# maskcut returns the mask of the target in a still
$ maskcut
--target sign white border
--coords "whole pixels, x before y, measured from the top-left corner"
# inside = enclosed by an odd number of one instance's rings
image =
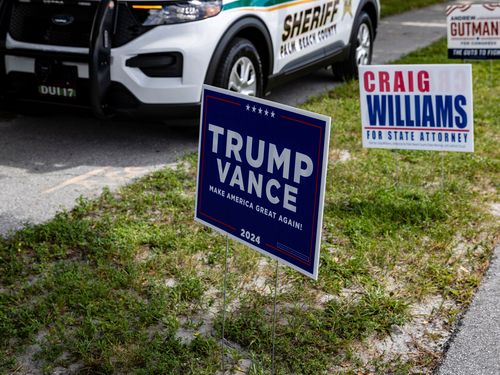
[[[323,220],[324,203],[326,187],[326,179],[327,175],[330,137],[331,118],[324,115],[318,114],[260,98],[252,97],[208,85],[203,85],[200,119],[198,153],[197,183],[196,188],[195,213],[195,221],[207,226],[216,231],[259,252],[276,260],[315,280],[318,280]],[[222,94],[236,97],[245,100],[261,104],[271,108],[276,108],[325,121],[325,139],[323,143],[323,153],[322,168],[320,176],[321,180],[319,199],[318,213],[316,223],[316,242],[314,246],[315,254],[313,269],[312,274],[306,271],[250,243],[241,238],[223,230],[205,221],[197,216],[198,208],[198,200],[200,185],[200,177],[199,168],[201,164],[201,155],[204,107],[205,95],[204,96],[205,88]]]
[[[446,7],[447,25],[447,35],[448,57],[455,59],[470,59],[487,60],[500,59],[500,35],[474,35],[475,28],[469,26],[471,22],[489,22],[497,23],[496,29],[498,34],[500,19],[500,2],[484,2],[482,3],[450,4]],[[452,22],[456,22],[460,34],[460,25],[463,24],[463,32],[472,31],[466,35],[452,36]],[[487,30],[484,26],[478,30],[489,34],[493,25],[490,24]],[[468,24],[467,29],[464,24]],[[454,16],[458,19],[453,20]]]
[[[472,66],[469,64],[434,64],[406,65],[403,64],[399,65],[365,65],[359,67],[359,77],[360,99],[361,119],[362,141],[363,148],[395,149],[410,150],[435,151],[466,152],[474,152],[474,123]],[[467,99],[466,112],[468,119],[468,126],[467,130],[469,135],[467,142],[464,143],[465,147],[452,147],[446,144],[430,143],[421,144],[415,140],[413,144],[406,144],[396,141],[388,142],[371,142],[367,138],[365,128],[376,125],[370,123],[366,99],[368,94],[375,95],[409,95],[413,96],[424,95],[463,95]],[[430,74],[430,81],[431,88],[429,92],[421,93],[414,88],[414,92],[397,92],[391,88],[389,91],[382,91],[377,89],[373,92],[368,93],[365,89],[364,84],[364,73],[372,71],[376,76],[379,71],[395,73],[393,72],[400,71],[407,75],[411,70],[417,77],[417,71],[427,70]],[[446,89],[446,85],[439,81],[439,86],[436,77],[442,78],[447,75],[448,85],[457,85],[454,89]],[[407,127],[403,131],[422,131],[423,126],[419,126]],[[465,79],[460,75],[452,77],[453,72],[465,74]],[[389,124],[385,127],[394,127],[394,131],[398,130],[398,126]],[[430,132],[438,128],[426,127],[424,128]],[[441,128],[440,132],[445,133],[447,132]],[[450,133],[458,130],[450,129]],[[459,85],[465,85],[463,88]],[[434,85],[438,86],[436,89]]]

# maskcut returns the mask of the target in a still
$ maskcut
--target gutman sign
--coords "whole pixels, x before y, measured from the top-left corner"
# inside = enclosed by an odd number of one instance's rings
[[[449,5],[446,10],[447,18],[448,53],[449,58],[466,59],[500,59],[500,3],[467,4]]]
[[[268,255],[315,279],[318,274],[319,254],[330,126],[330,118],[259,99],[233,93],[229,91],[206,86],[203,91],[199,151],[197,198],[195,219],[200,222],[237,240],[264,254]]]
[[[450,65],[399,65],[361,66],[359,70],[360,82],[363,147],[370,148],[470,152],[474,152],[474,129],[472,87],[472,72],[470,64]]]

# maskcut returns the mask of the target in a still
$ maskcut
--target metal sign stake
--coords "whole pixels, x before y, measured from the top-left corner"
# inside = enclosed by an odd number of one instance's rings
[[[445,179],[444,162],[444,154],[445,153],[441,152],[441,158],[440,162],[441,166],[441,187],[444,191]]]
[[[229,238],[226,234],[226,241],[225,264],[224,278],[223,287],[223,317],[222,326],[221,349],[222,355],[221,359],[222,371],[226,370],[225,369],[225,330],[226,310],[226,306],[227,284],[228,265],[229,243]]]
[[[490,85],[490,87],[493,87],[494,86],[493,81],[493,60],[490,59],[489,61],[490,65],[490,72],[489,70],[490,75],[489,79]]]
[[[276,259],[275,278],[274,299],[273,319],[272,332],[272,375],[275,375],[276,371],[275,360],[275,351],[276,331],[276,327],[277,305],[277,301],[278,279],[278,273],[279,263]]]
[[[397,150],[394,151],[395,165],[395,185],[397,188],[399,181],[399,154]]]

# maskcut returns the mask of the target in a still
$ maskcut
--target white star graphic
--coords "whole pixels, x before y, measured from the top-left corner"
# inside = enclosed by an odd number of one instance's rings
[[[250,106],[248,103],[246,106],[246,110],[249,111],[251,107]]]
[[[273,110],[271,113],[271,117],[274,118],[275,117],[275,113]]]
[[[268,116],[269,112],[267,109],[264,111],[265,116]]]
[[[263,111],[262,108],[259,108],[258,110],[259,114],[262,114]]]
[[[254,105],[252,108],[253,113],[254,112],[256,112],[256,108]]]

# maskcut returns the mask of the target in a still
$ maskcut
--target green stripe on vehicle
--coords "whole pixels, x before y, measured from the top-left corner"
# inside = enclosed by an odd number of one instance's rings
[[[245,7],[260,7],[264,8],[278,5],[289,2],[294,2],[289,0],[238,0],[227,4],[223,4],[223,10],[228,10]]]

